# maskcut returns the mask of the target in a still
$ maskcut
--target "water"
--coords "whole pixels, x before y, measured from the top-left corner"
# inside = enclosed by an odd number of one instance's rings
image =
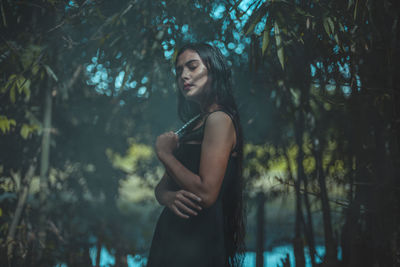
[[[295,266],[295,261],[293,249],[292,245],[285,245],[283,246],[273,247],[272,251],[268,251],[264,252],[264,267],[272,267],[283,266],[282,261],[288,253],[291,266]],[[244,263],[244,267],[252,267],[256,266],[256,252],[247,252],[245,256]],[[316,263],[322,263],[322,258],[325,253],[325,246],[316,246],[316,250],[317,254],[316,258]],[[305,253],[306,267],[311,267],[311,261],[309,255],[308,248],[305,248]],[[338,259],[341,260],[341,251],[339,247],[338,252]]]
[[[264,267],[273,267],[282,266],[282,262],[281,260],[285,258],[288,253],[290,258],[291,266],[294,266],[294,257],[293,248],[290,244],[273,248],[272,251],[268,251],[264,252]],[[107,267],[111,266],[115,263],[115,259],[113,255],[104,247],[103,247],[101,251],[100,262],[100,267]],[[143,258],[138,255],[135,256],[129,255],[127,257],[128,267],[141,267],[145,266],[146,258]],[[244,267],[254,267],[256,262],[256,252],[246,252],[244,262]],[[318,255],[320,255],[316,257],[316,263],[321,263],[322,257],[325,252],[325,248],[322,246],[317,246],[316,249]],[[91,257],[93,266],[95,265],[95,261],[97,253],[96,247],[90,248],[90,257]],[[306,267],[311,267],[309,255],[307,249],[305,249],[306,263]],[[341,251],[339,247],[338,252],[338,259],[341,259]],[[58,264],[57,267],[67,267],[67,264]]]

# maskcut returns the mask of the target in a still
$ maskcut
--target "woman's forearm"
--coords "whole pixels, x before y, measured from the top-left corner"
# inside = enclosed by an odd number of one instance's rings
[[[177,190],[173,187],[171,183],[172,181],[169,174],[165,173],[161,180],[157,185],[155,189],[155,194],[156,198],[160,205],[167,207],[178,216],[186,219],[190,216],[196,216],[198,211],[202,209],[200,205],[201,200],[198,196],[188,191],[182,190]]]
[[[158,157],[165,167],[169,175],[181,188],[191,192],[195,194],[201,198],[203,202],[207,200],[206,190],[204,189],[204,185],[200,176],[192,172],[188,169],[180,162],[176,159],[174,155],[169,153],[159,153]]]

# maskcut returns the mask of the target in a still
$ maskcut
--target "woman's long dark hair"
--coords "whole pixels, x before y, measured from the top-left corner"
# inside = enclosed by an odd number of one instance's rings
[[[233,116],[237,131],[237,169],[232,181],[228,186],[227,191],[230,194],[224,194],[224,198],[222,199],[224,212],[224,230],[226,253],[226,264],[233,267],[240,266],[242,263],[245,248],[244,243],[244,237],[245,233],[244,220],[243,189],[242,172],[243,150],[243,141],[242,130],[238,111],[232,91],[231,72],[224,57],[218,49],[206,43],[191,43],[182,47],[178,52],[176,58],[176,62],[183,51],[190,50],[197,52],[204,64],[207,68],[209,76],[212,80],[211,90],[206,94],[206,101],[210,104],[215,100],[218,105],[221,106]],[[195,115],[201,113],[199,104],[185,99],[182,93],[178,89],[178,114],[181,120],[185,122]]]

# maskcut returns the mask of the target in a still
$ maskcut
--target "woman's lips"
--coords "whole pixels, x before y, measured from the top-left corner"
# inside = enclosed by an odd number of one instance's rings
[[[189,89],[193,86],[190,84],[185,84],[183,89],[186,91],[191,90]]]

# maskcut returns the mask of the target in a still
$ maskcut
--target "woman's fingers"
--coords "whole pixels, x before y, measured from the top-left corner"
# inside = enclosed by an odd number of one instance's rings
[[[178,195],[178,197],[182,202],[188,206],[189,206],[198,210],[200,210],[203,208],[198,204],[196,204],[202,200],[199,197],[192,193],[187,191],[182,190],[180,191],[181,195]]]
[[[197,204],[193,201],[185,196],[182,195],[179,199],[182,203],[189,207],[194,209],[201,210],[202,208],[201,206]]]
[[[197,202],[201,202],[201,198],[194,194],[188,191],[182,190],[181,191],[184,196],[185,196],[197,201]]]
[[[174,205],[173,204],[171,208],[174,213],[180,217],[185,218],[183,219],[188,219],[189,217],[190,216],[186,215],[179,211],[179,209]]]
[[[178,200],[176,200],[175,203],[176,206],[182,211],[188,214],[190,214],[194,216],[198,215],[196,214],[198,213],[188,207],[180,201]]]
[[[171,195],[170,204],[168,205],[173,212],[180,217],[186,219],[190,217],[188,216],[195,216],[199,214],[195,211],[197,210],[201,210],[203,208],[197,203],[201,201],[199,197],[192,193],[188,191],[182,190],[178,190],[172,197]]]

